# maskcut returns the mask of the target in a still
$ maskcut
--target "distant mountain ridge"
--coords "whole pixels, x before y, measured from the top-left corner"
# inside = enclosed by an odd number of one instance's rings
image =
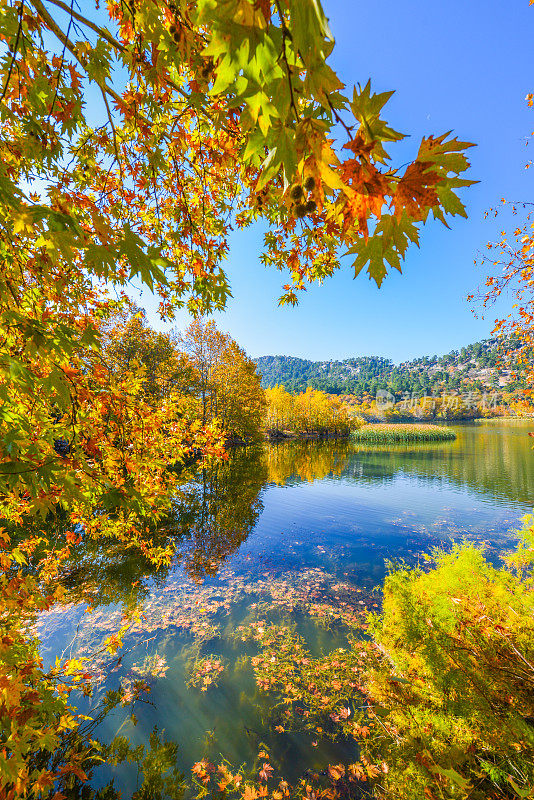
[[[509,391],[516,387],[509,370],[498,366],[502,357],[501,340],[494,338],[481,341],[442,356],[426,356],[396,365],[389,359],[376,356],[366,356],[330,361],[315,361],[288,356],[262,356],[255,360],[264,388],[280,385],[293,392],[305,391],[308,386],[335,394],[375,394],[378,389],[388,389],[394,393],[413,392],[424,392],[437,394],[443,391],[496,390],[505,386]],[[514,349],[514,345],[507,343],[508,349]]]

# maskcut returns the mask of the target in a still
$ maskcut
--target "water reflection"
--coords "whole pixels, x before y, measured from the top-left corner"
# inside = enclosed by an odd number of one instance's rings
[[[216,574],[222,562],[232,555],[254,528],[263,509],[261,492],[268,482],[268,471],[263,451],[247,450],[236,450],[227,462],[216,463],[209,469],[203,469],[178,492],[171,512],[152,531],[153,545],[174,545],[175,555],[171,564],[157,568],[135,548],[129,549],[111,538],[99,539],[86,538],[77,546],[75,554],[63,569],[62,579],[69,603],[86,602],[93,606],[121,604],[124,610],[130,611],[142,605],[149,592],[163,586],[171,573],[180,565],[187,576],[195,582]],[[61,519],[54,519],[53,526],[61,525]]]
[[[478,493],[496,499],[505,499],[521,505],[534,504],[534,456],[528,432],[534,427],[534,420],[485,420],[478,423],[460,424],[453,426],[457,436],[456,441],[440,443],[413,443],[367,446],[348,440],[317,442],[312,441],[283,443],[269,446],[265,453],[269,481],[277,485],[292,485],[330,478],[369,483],[387,483],[402,475],[412,475],[433,482],[446,480],[460,487],[467,487]]]
[[[468,535],[486,537],[492,520],[499,536],[529,507],[534,498],[534,474],[528,422],[457,426],[456,442],[366,448],[349,441],[291,442],[253,450],[236,450],[227,462],[201,472],[178,493],[171,513],[153,534],[175,545],[174,563],[157,571],[137,554],[109,540],[83,542],[62,578],[70,605],[44,614],[39,628],[43,653],[49,661],[66,647],[81,654],[94,652],[103,637],[121,627],[124,612],[137,606],[142,613],[126,635],[122,663],[113,673],[109,658],[95,665],[95,680],[102,690],[141,674],[152,684],[151,703],[140,711],[135,726],[124,711],[109,717],[101,736],[110,739],[119,727],[137,744],[146,743],[155,724],[179,743],[179,767],[186,770],[203,756],[216,760],[219,753],[235,763],[254,760],[261,742],[268,744],[275,762],[287,776],[296,777],[309,767],[316,769],[344,758],[338,746],[312,747],[309,737],[278,736],[266,699],[259,694],[244,660],[249,646],[235,635],[241,625],[278,615],[303,634],[315,655],[344,645],[342,624],[350,625],[378,601],[372,588],[383,579],[385,559],[399,557],[416,564],[419,552],[448,537]],[[204,659],[225,664],[219,680],[205,690],[190,688],[191,666]],[[126,769],[114,774],[126,797],[135,787],[135,776]],[[88,601],[94,610],[86,615],[80,601]]]
[[[347,438],[337,440],[327,440],[323,442],[311,441],[295,441],[268,446],[265,451],[265,458],[268,471],[269,481],[277,485],[293,485],[299,482],[321,480],[327,477],[339,477],[345,474],[349,457],[354,448],[354,444]]]
[[[484,422],[477,425],[456,426],[457,441],[441,443],[385,445],[369,447],[346,440],[319,442],[289,442],[253,449],[239,449],[232,453],[228,461],[203,470],[179,492],[171,512],[154,533],[165,544],[171,541],[175,548],[175,559],[169,567],[157,570],[137,552],[111,540],[86,540],[76,549],[76,557],[66,568],[63,578],[71,602],[86,601],[102,604],[121,603],[126,609],[141,604],[151,588],[163,585],[169,574],[180,564],[188,578],[197,581],[216,574],[221,564],[235,553],[255,528],[264,508],[262,496],[268,486],[294,486],[329,479],[362,486],[385,485],[411,477],[433,484],[446,482],[461,489],[466,488],[492,501],[500,499],[525,508],[534,503],[534,478],[532,446],[527,433],[532,425],[530,421]]]
[[[367,447],[355,447],[343,473],[344,477],[364,481],[389,481],[401,474],[416,476],[432,482],[447,480],[459,487],[467,487],[480,495],[485,495],[489,498],[506,500],[519,505],[534,505],[534,455],[532,449],[532,441],[527,434],[534,424],[531,420],[512,420],[504,422],[487,420],[474,424],[453,426],[458,436],[454,442],[439,444],[403,445]]]
[[[268,483],[268,470],[263,451],[259,449],[237,449],[227,462],[215,465],[210,469],[203,469],[181,493],[175,504],[173,512],[160,527],[160,533],[165,532],[177,545],[177,560],[181,561],[187,575],[195,581],[216,573],[220,564],[234,552],[254,528],[263,509],[260,492]]]

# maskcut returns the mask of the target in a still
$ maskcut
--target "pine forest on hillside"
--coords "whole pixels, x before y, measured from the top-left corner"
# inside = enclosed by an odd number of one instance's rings
[[[301,392],[310,387],[334,394],[374,395],[379,389],[386,389],[398,395],[406,392],[434,394],[471,391],[496,392],[505,387],[507,392],[518,391],[522,385],[520,374],[509,368],[509,356],[504,353],[499,339],[494,338],[472,344],[442,356],[425,356],[395,365],[392,360],[376,356],[362,356],[341,360],[315,361],[287,356],[263,356],[256,359],[258,371],[262,376],[262,387],[267,388],[282,384],[289,392]],[[517,349],[517,342],[508,342],[508,351]]]

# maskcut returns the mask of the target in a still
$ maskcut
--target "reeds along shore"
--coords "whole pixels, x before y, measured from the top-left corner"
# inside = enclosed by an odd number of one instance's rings
[[[383,443],[413,441],[450,441],[456,439],[456,433],[449,428],[434,425],[422,424],[382,424],[378,423],[365,425],[354,432],[353,436],[358,441]]]

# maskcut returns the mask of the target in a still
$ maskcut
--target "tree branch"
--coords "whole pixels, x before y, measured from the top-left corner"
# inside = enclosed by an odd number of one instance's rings
[[[24,0],[22,0],[19,13],[19,23],[17,31],[16,38],[14,46],[13,55],[11,60],[7,77],[5,85],[0,98],[0,103],[3,102],[5,96],[10,82],[12,73],[16,58],[22,27],[22,20],[24,5]]]
[[[68,38],[50,15],[40,0],[33,0],[34,6],[45,23],[52,32],[59,40],[71,53],[78,62],[86,74],[86,67],[81,60],[75,44]],[[104,82],[98,84],[101,89],[105,89],[106,94],[109,94],[116,102],[121,103],[123,102],[119,95]],[[68,5],[66,8],[69,9]]]
[[[68,13],[75,19],[82,24],[88,27],[108,42],[111,46],[122,52],[127,49],[121,42],[111,35],[111,34],[106,28],[102,28],[91,21],[60,0],[47,0],[47,1]]]

